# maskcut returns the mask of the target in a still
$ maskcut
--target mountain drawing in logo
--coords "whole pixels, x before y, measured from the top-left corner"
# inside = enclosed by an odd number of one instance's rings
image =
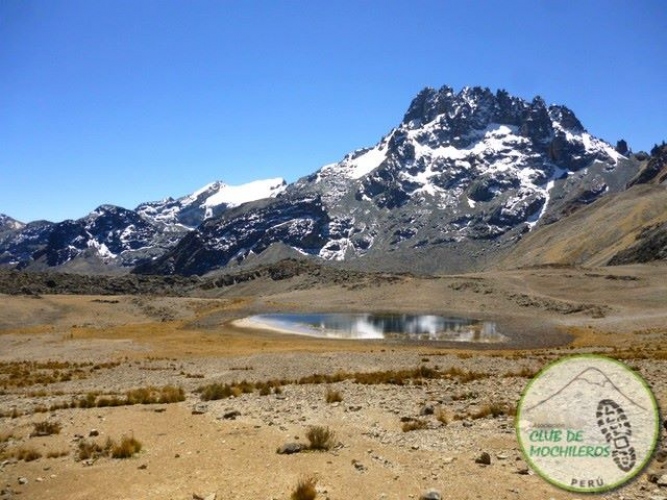
[[[590,400],[595,400],[597,402],[608,399],[614,401],[621,400],[621,398],[640,410],[647,411],[647,409],[621,390],[604,371],[591,365],[583,370],[560,388],[531,406],[528,407],[523,411],[528,412],[550,403],[556,403],[557,407],[565,408],[583,396]]]

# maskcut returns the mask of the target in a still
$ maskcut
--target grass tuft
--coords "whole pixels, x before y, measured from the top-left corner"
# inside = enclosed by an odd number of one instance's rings
[[[138,440],[133,437],[123,436],[119,445],[114,443],[111,447],[111,457],[118,459],[124,459],[132,457],[135,454],[140,452],[142,448],[142,444]]]
[[[317,496],[316,483],[317,485],[317,479],[313,477],[308,478],[300,479],[295,489],[290,496],[291,500],[315,500]]]
[[[59,451],[49,451],[45,457],[53,459],[57,458],[64,457],[69,455],[69,450],[61,450]]]
[[[306,433],[306,437],[309,441],[309,449],[323,451],[331,449],[335,444],[335,433],[328,428],[330,427],[316,426],[312,426]]]
[[[337,402],[341,402],[343,401],[343,397],[340,391],[329,388],[328,387],[325,393],[325,401],[330,404],[333,403]]]
[[[403,432],[408,432],[418,430],[427,429],[428,425],[427,421],[420,419],[414,419],[416,420],[407,421],[402,424],[402,428]]]
[[[516,413],[516,407],[505,403],[492,402],[492,403],[483,405],[476,411],[469,414],[469,417],[474,420],[489,417],[496,418],[500,416],[514,416]]]
[[[112,444],[110,441],[107,441],[107,447],[102,447],[99,443],[92,441],[82,440],[79,442],[77,455],[78,460],[88,460],[90,459],[95,460],[101,457],[108,455],[109,450]]]
[[[83,440],[79,442],[79,448],[77,456],[78,460],[95,460],[99,458],[111,456],[111,458],[120,459],[129,458],[141,451],[142,445],[138,440],[133,437],[123,436],[120,443],[116,443],[113,439],[108,438],[104,446],[101,446],[98,442]]]
[[[42,437],[61,433],[60,432],[62,427],[60,423],[55,421],[42,421],[33,423],[34,429],[30,436],[31,437]]]
[[[437,421],[441,422],[444,425],[448,425],[452,420],[452,418],[447,411],[446,412],[443,408],[439,408],[436,412],[435,416],[436,416]]]
[[[22,460],[28,462],[36,460],[42,457],[42,454],[34,448],[28,448],[22,447],[15,451],[14,457],[15,456],[17,460]]]

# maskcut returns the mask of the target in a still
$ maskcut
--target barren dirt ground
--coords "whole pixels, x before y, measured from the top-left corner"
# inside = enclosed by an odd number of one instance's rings
[[[554,488],[529,470],[518,447],[511,413],[531,376],[550,361],[577,352],[599,352],[622,360],[637,370],[651,385],[663,415],[667,404],[667,265],[590,269],[537,269],[424,279],[403,277],[393,282],[344,283],[336,286],[305,283],[296,278],[282,282],[249,282],[191,297],[169,298],[145,296],[0,296],[0,499],[195,499],[289,499],[300,478],[317,478],[318,499],[415,499],[433,487],[445,498],[562,499],[583,497]],[[393,311],[450,314],[492,320],[511,340],[505,344],[481,345],[329,340],[234,327],[232,320],[265,311]],[[667,489],[653,481],[667,472],[664,456],[659,454],[631,484],[601,497],[618,499],[667,498]],[[169,386],[183,388],[183,402],[106,406],[100,401],[126,401],[128,391]],[[81,444],[120,442],[123,437],[135,437],[143,447],[130,458],[79,457]],[[308,443],[306,432],[313,426],[324,426],[336,433],[330,451],[305,451],[288,455],[275,452],[286,443]],[[233,397],[204,402],[198,388],[215,383],[235,384]],[[30,437],[42,421],[60,428],[57,434]],[[403,432],[404,421],[423,421],[424,428]],[[442,375],[435,378],[413,375],[422,366]],[[490,453],[491,465],[475,463],[482,451]],[[339,394],[338,402],[326,402],[325,392]],[[389,381],[382,372],[406,370]],[[502,409],[497,416],[483,414],[490,406]],[[371,383],[360,383],[359,373],[370,374]],[[667,449],[664,429],[658,449]]]

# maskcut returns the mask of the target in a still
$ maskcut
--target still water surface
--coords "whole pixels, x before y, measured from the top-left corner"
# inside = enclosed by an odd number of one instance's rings
[[[286,313],[272,313],[252,316],[248,319],[253,322],[298,334],[330,338],[361,339],[383,339],[433,341],[494,342],[506,340],[504,336],[497,332],[495,323],[465,318],[448,317],[436,315],[401,314],[385,313],[381,314],[371,313],[308,313],[304,314]]]

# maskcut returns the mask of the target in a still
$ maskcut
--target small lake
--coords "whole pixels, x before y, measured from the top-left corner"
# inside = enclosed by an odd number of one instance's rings
[[[377,313],[273,313],[252,316],[246,319],[252,324],[272,328],[297,334],[326,338],[355,339],[384,339],[421,341],[498,342],[505,341],[506,337],[496,331],[496,324],[493,322],[436,315]]]

